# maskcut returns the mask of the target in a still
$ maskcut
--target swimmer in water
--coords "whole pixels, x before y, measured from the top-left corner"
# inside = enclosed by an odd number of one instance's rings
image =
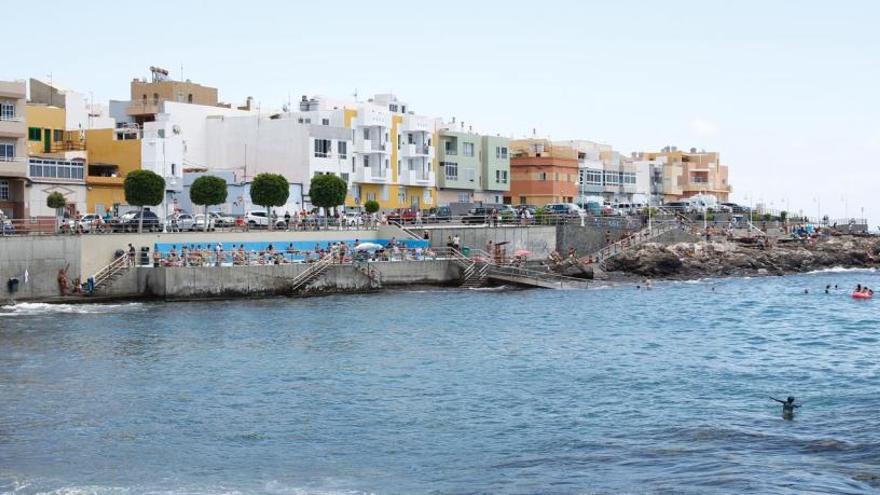
[[[831,286],[829,283],[825,288],[825,293],[828,294],[830,293]]]
[[[787,400],[785,401],[774,398],[771,396],[770,398],[775,401],[783,404],[782,411],[782,418],[786,420],[793,420],[794,416],[794,409],[802,406],[799,403],[798,405],[794,404],[795,398],[791,396],[787,397]]]
[[[808,289],[804,289],[804,294],[809,294],[809,290]]]

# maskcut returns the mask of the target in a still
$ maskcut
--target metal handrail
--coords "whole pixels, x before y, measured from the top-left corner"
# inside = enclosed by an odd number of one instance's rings
[[[105,281],[123,270],[131,267],[132,265],[129,255],[125,252],[123,255],[115,259],[97,272],[91,277],[95,287],[97,287]]]
[[[296,277],[294,279],[291,284],[292,290],[297,290],[302,286],[307,283],[313,278],[323,272],[327,267],[333,263],[333,255],[328,254],[316,262],[310,265],[308,269],[307,269]]]

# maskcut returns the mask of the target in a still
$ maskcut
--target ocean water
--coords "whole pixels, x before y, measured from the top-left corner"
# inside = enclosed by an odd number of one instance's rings
[[[636,290],[631,284],[599,290],[402,290],[367,295],[190,303],[132,303],[84,306],[25,304],[0,309],[0,493],[268,493],[272,494],[671,493],[878,493],[880,487],[880,300],[855,301],[843,290],[859,283],[880,287],[880,272],[834,270],[798,276],[657,283],[653,290]],[[802,404],[794,421],[784,421],[771,397],[795,396]],[[825,284],[841,287],[825,295]]]

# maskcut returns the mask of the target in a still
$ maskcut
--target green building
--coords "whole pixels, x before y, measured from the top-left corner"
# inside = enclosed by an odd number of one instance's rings
[[[439,130],[439,140],[437,151],[439,168],[437,180],[439,205],[447,205],[451,203],[472,203],[501,204],[506,193],[510,188],[510,168],[508,139],[503,137],[482,135],[472,132],[445,127]]]

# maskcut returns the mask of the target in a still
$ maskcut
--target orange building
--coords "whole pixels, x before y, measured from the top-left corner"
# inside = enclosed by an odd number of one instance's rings
[[[578,165],[577,152],[571,147],[556,145],[545,139],[510,140],[510,159],[511,181],[509,195],[504,197],[507,204],[527,204],[543,206],[549,203],[572,202],[577,195]]]
[[[642,152],[637,155],[639,159],[655,162],[662,164],[662,172],[663,182],[662,193],[664,201],[678,201],[699,194],[708,194],[715,195],[721,203],[729,200],[729,196],[732,190],[728,180],[729,171],[727,166],[720,163],[720,154],[716,152],[699,151],[695,148],[691,148],[689,152],[679,150],[675,147],[669,146],[658,152]]]

